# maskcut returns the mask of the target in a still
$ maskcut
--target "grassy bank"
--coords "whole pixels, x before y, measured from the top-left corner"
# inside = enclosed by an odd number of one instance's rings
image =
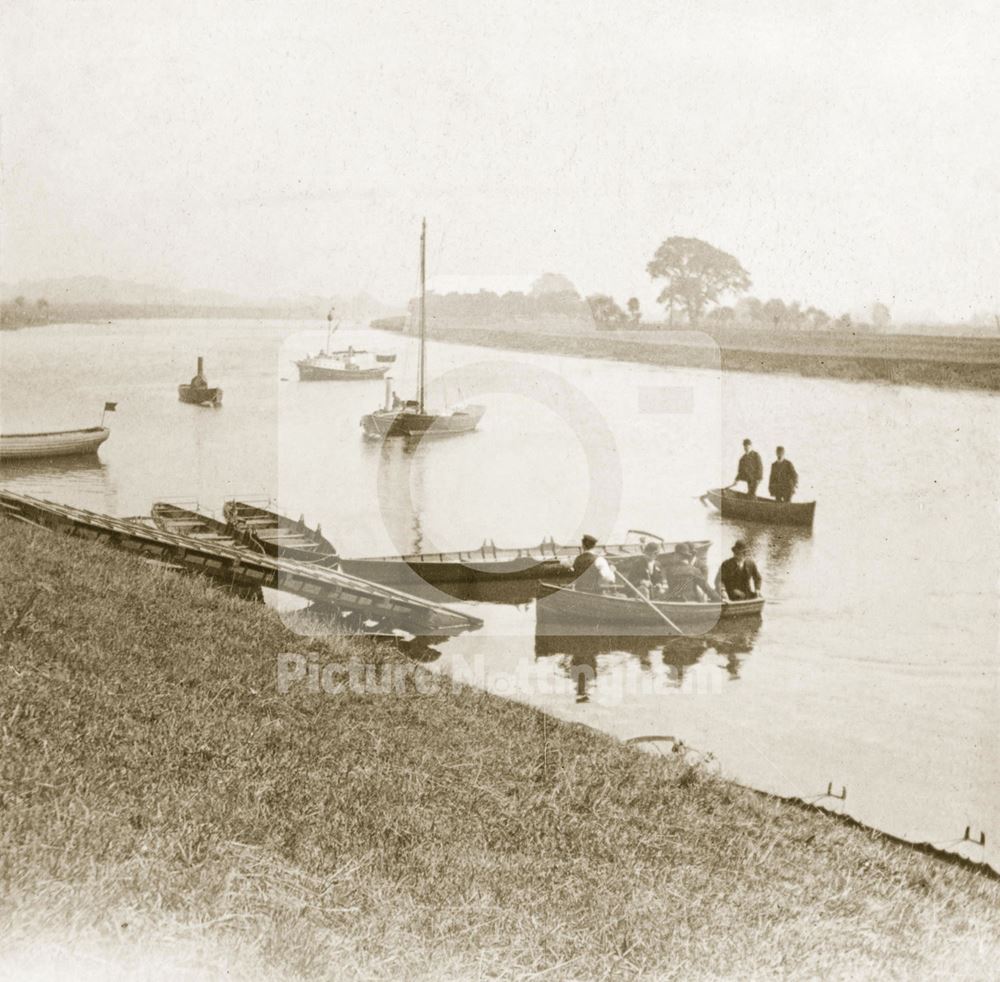
[[[205,583],[156,569],[104,548],[2,521],[3,650],[0,654],[0,975],[55,967],[68,975],[99,978],[143,968],[170,977],[181,971],[291,977],[509,978],[935,975],[983,979],[1000,963],[1000,884],[985,875],[929,857],[832,819],[734,787],[683,763],[639,754],[594,732],[470,689],[420,692],[421,668],[401,695],[277,691],[276,657],[294,651],[326,664],[360,658],[372,668],[404,664],[398,652],[371,642],[306,640],[291,634],[270,610],[231,599]]]
[[[653,331],[537,331],[526,328],[472,328],[452,326],[432,328],[431,335],[441,340],[516,350],[610,359],[656,365],[690,367],[762,373],[785,373],[811,377],[921,385],[958,389],[1000,390],[1000,339],[912,337],[881,335],[789,334],[732,330],[717,332],[717,337],[697,343],[697,336],[687,332]]]

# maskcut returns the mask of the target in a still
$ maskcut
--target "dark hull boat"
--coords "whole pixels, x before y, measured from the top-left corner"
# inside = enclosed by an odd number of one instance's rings
[[[572,560],[580,551],[578,546],[559,545],[550,539],[535,547],[515,548],[500,548],[489,542],[474,550],[349,559],[341,559],[341,568],[349,574],[375,582],[390,583],[408,583],[416,578],[434,584],[481,583],[550,579],[573,579]],[[603,551],[612,564],[640,555],[644,544],[640,541],[606,545]],[[692,543],[699,557],[706,555],[711,542],[704,540]],[[661,557],[669,557],[673,552],[675,543],[662,543]]]
[[[758,497],[750,498],[746,493],[728,489],[714,489],[709,491],[702,497],[719,510],[724,517],[764,523],[808,527],[812,527],[816,502],[778,502],[770,498]]]
[[[178,386],[178,397],[181,402],[195,405],[216,407],[221,406],[223,391],[221,387],[209,387],[203,372],[203,357],[199,356],[197,360],[197,372],[189,384],[182,384]]]
[[[312,529],[302,519],[294,520],[280,514],[245,502],[229,501],[224,504],[224,514],[229,527],[237,534],[244,545],[259,549],[268,555],[333,567],[340,565],[336,548],[322,535],[320,528]]]
[[[401,402],[391,396],[391,386],[387,380],[385,406],[362,417],[360,422],[365,436],[372,439],[399,437],[421,438],[457,435],[474,431],[485,412],[484,406],[471,405],[439,413],[429,412],[425,406],[426,364],[426,219],[422,224],[420,248],[419,354],[417,392],[416,399]]]
[[[485,407],[477,405],[468,406],[441,414],[422,412],[414,401],[396,409],[382,409],[361,418],[365,436],[372,438],[395,437],[429,437],[447,436],[469,432],[476,428],[485,411]]]

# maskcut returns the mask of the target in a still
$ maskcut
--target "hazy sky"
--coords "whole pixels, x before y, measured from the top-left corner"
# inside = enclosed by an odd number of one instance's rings
[[[898,319],[928,315],[957,319],[1000,307],[1000,16],[995,0],[980,2],[634,2],[575,2],[282,0],[3,0],[2,280],[92,274],[260,295],[369,291],[388,300],[409,296],[415,284],[419,218],[429,217],[430,272],[471,279],[561,271],[584,290],[655,298],[644,266],[661,239],[673,234],[698,236],[736,255],[751,272],[756,296],[794,298],[837,312],[884,300]]]

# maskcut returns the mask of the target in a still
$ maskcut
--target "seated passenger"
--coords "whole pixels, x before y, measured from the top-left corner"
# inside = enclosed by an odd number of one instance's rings
[[[584,535],[581,540],[582,552],[574,558],[572,569],[576,577],[575,588],[584,591],[595,592],[614,587],[616,580],[615,575],[605,557],[597,551],[597,539],[590,535]]]
[[[665,597],[667,601],[688,602],[720,601],[720,596],[707,580],[696,564],[695,548],[689,543],[679,543],[674,549],[675,563],[669,567],[667,574],[668,586]]]
[[[651,541],[644,544],[642,555],[631,558],[622,563],[620,568],[628,581],[647,597],[656,597],[665,590],[667,579],[658,561],[658,557],[660,550],[660,543]]]
[[[762,582],[762,577],[753,559],[747,555],[748,550],[744,540],[737,540],[732,547],[733,556],[722,563],[716,578],[716,586],[726,600],[739,600],[756,598],[759,594]]]

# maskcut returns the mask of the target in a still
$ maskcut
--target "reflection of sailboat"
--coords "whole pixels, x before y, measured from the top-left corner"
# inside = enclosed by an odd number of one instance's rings
[[[473,405],[441,413],[428,412],[425,406],[426,362],[426,219],[421,230],[420,254],[419,361],[417,399],[402,401],[394,396],[383,408],[362,417],[361,423],[366,436],[373,438],[402,436],[407,437],[442,436],[470,432],[476,428],[485,411],[485,406]]]

